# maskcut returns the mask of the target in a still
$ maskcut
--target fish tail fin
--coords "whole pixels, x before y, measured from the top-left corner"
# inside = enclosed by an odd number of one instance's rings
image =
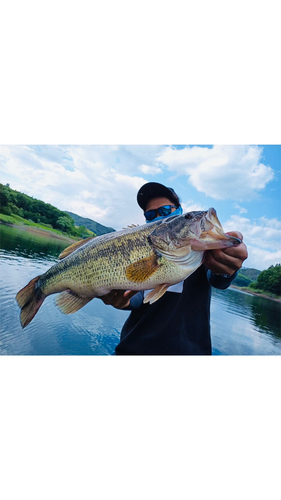
[[[21,309],[20,319],[22,328],[25,328],[31,321],[38,311],[44,300],[46,296],[42,292],[38,284],[40,276],[33,279],[23,288],[17,293],[16,298],[18,304]]]

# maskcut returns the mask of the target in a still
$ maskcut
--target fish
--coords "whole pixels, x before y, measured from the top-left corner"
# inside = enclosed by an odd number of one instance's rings
[[[125,229],[76,242],[59,254],[59,261],[43,274],[34,278],[16,294],[16,300],[21,310],[20,315],[21,327],[25,328],[33,319],[47,296],[57,293],[56,305],[63,314],[70,314],[76,312],[96,297],[101,297],[113,290],[151,290],[144,298],[144,303],[153,303],[163,296],[167,289],[172,285],[182,281],[194,272],[202,263],[205,251],[238,246],[241,242],[239,238],[225,234],[217,216],[216,210],[212,207],[206,211],[193,211],[137,226],[133,225]]]

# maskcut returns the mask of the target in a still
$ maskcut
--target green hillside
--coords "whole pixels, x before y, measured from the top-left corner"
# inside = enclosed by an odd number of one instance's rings
[[[261,271],[258,270],[253,268],[244,268],[242,267],[239,271],[236,278],[234,279],[233,284],[240,287],[246,287],[250,285],[252,283],[256,281]]]
[[[0,183],[0,221],[6,223],[10,224],[36,226],[41,229],[63,233],[75,238],[86,238],[96,236],[95,232],[88,229],[83,226],[75,227],[73,218],[65,212],[58,209],[52,205],[12,189],[8,184],[4,185]]]
[[[262,272],[261,271],[253,268],[246,268],[242,267],[240,270],[240,273],[248,277],[254,281],[257,280],[258,275]]]
[[[281,264],[276,264],[275,266],[271,265],[267,270],[260,271],[252,268],[241,268],[238,273],[237,277],[234,279],[233,284],[244,291],[247,291],[251,293],[263,294],[269,297],[274,298],[281,298]]]
[[[86,218],[84,218],[74,213],[67,211],[66,212],[67,214],[71,216],[74,221],[75,226],[84,226],[91,231],[93,231],[97,236],[116,231],[113,228],[104,226],[90,219]]]

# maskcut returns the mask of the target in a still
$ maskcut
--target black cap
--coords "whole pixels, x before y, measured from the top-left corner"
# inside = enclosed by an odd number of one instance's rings
[[[159,183],[154,182],[150,182],[143,185],[138,192],[137,197],[137,201],[140,207],[145,210],[147,204],[150,199],[158,197],[165,197],[172,201],[178,209],[180,205],[179,198],[173,189],[165,186]]]

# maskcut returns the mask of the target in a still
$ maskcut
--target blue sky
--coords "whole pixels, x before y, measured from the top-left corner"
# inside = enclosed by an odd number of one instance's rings
[[[281,146],[264,146],[248,145],[214,146],[191,145],[171,146],[167,145],[109,146],[11,146],[0,146],[0,183],[9,183],[12,188],[52,204],[62,210],[68,210],[92,219],[104,225],[120,229],[131,223],[142,224],[144,219],[142,213],[136,202],[136,193],[145,182],[154,181],[173,187],[180,197],[184,211],[206,209],[212,206],[216,208],[220,221],[226,231],[235,230],[242,232],[249,251],[249,258],[244,264],[248,267],[254,267],[262,270],[281,261],[281,204],[280,199],[281,189]]]

